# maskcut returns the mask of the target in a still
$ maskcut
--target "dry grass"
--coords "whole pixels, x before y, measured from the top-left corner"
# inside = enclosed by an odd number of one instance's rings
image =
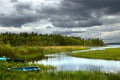
[[[64,49],[62,48],[67,49],[71,48],[74,49],[82,49],[86,47],[80,46],[46,46],[42,48],[46,48],[59,49]]]

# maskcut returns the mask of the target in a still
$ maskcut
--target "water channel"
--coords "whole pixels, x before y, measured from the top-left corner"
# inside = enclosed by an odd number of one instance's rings
[[[111,72],[115,73],[120,72],[120,61],[108,60],[96,59],[80,58],[73,57],[66,55],[69,54],[72,52],[61,52],[62,53],[58,53],[47,55],[45,55],[49,58],[41,60],[34,62],[38,64],[51,65],[55,66],[58,71],[69,71],[84,70],[98,70],[106,72]],[[72,53],[79,52],[90,51],[99,50],[103,50],[107,48],[117,48],[119,47],[120,49],[120,45],[107,45],[109,46],[101,47],[94,47],[90,48],[90,50],[74,51],[73,50]],[[119,52],[118,54],[120,54]]]

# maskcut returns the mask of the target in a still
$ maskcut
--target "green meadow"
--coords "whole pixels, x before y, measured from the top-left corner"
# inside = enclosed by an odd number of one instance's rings
[[[105,50],[99,50],[93,51],[83,52],[73,53],[69,55],[71,56],[78,57],[87,58],[100,59],[113,60],[120,60],[120,48],[109,48]]]

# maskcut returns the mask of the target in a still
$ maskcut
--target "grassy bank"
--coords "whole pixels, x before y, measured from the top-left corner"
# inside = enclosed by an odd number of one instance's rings
[[[11,72],[8,72],[3,75],[0,75],[0,79],[3,80],[120,80],[120,79],[119,75],[111,74],[106,74],[98,72],[84,72],[80,71],[72,72],[68,71],[70,72],[48,72],[50,73],[46,72],[41,72],[43,73],[35,72],[27,72],[29,73],[25,72],[19,72],[19,75],[18,72],[13,72],[11,75]]]
[[[24,63],[26,64],[11,63],[3,62],[5,63],[0,63],[0,80],[120,80],[120,74],[104,73],[105,72],[93,71],[61,71],[57,72],[53,70],[56,69],[52,66],[36,65],[40,67],[40,71],[38,72],[33,72],[35,71],[31,72],[17,71],[7,71],[7,67],[14,67],[29,66],[33,66],[37,64],[31,64],[33,65],[28,64]],[[47,71],[50,70],[52,71]]]
[[[27,60],[34,60],[44,58],[44,55],[58,52],[65,52],[75,50],[80,50],[87,49],[87,48],[80,46],[41,46],[43,47],[37,46],[23,46],[13,47],[9,45],[0,45],[0,57],[4,56],[12,58],[21,58]]]
[[[80,46],[45,46],[41,47],[37,46],[38,47],[23,46],[18,46],[20,47],[14,47],[17,52],[18,55],[19,53],[18,57],[21,58],[28,60],[36,60],[40,59],[45,58],[44,55],[48,54],[52,54],[58,52],[67,52],[75,50],[80,50],[87,49],[87,48]]]
[[[0,71],[0,79],[3,80],[120,80],[120,75],[118,74],[107,74],[100,72],[95,71],[97,72],[89,72],[85,71],[85,72],[80,71],[70,72],[72,71],[60,72],[54,72],[56,71],[48,72],[23,72],[19,71],[18,73],[18,71],[14,72],[6,72],[6,73],[2,71],[1,73]]]
[[[120,60],[120,48],[109,48],[111,49],[101,50],[94,51],[84,52],[74,53],[70,54],[70,56],[79,57],[88,58],[101,59],[114,60]]]

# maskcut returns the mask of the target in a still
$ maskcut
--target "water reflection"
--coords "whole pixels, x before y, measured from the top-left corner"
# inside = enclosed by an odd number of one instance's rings
[[[120,72],[120,61],[107,60],[95,59],[79,58],[71,57],[65,54],[69,54],[70,53],[61,52],[63,53],[56,54],[46,55],[48,58],[49,56],[49,58],[37,61],[35,63],[47,65],[52,65],[56,66],[56,67],[58,71],[61,70],[73,70],[71,71],[80,70],[98,70],[108,72]],[[102,50],[106,48],[113,48],[113,46],[108,46],[106,47],[92,48],[89,50]],[[119,47],[120,47],[120,46],[116,46]],[[115,45],[114,47],[116,47]],[[84,49],[83,51],[85,51]]]

